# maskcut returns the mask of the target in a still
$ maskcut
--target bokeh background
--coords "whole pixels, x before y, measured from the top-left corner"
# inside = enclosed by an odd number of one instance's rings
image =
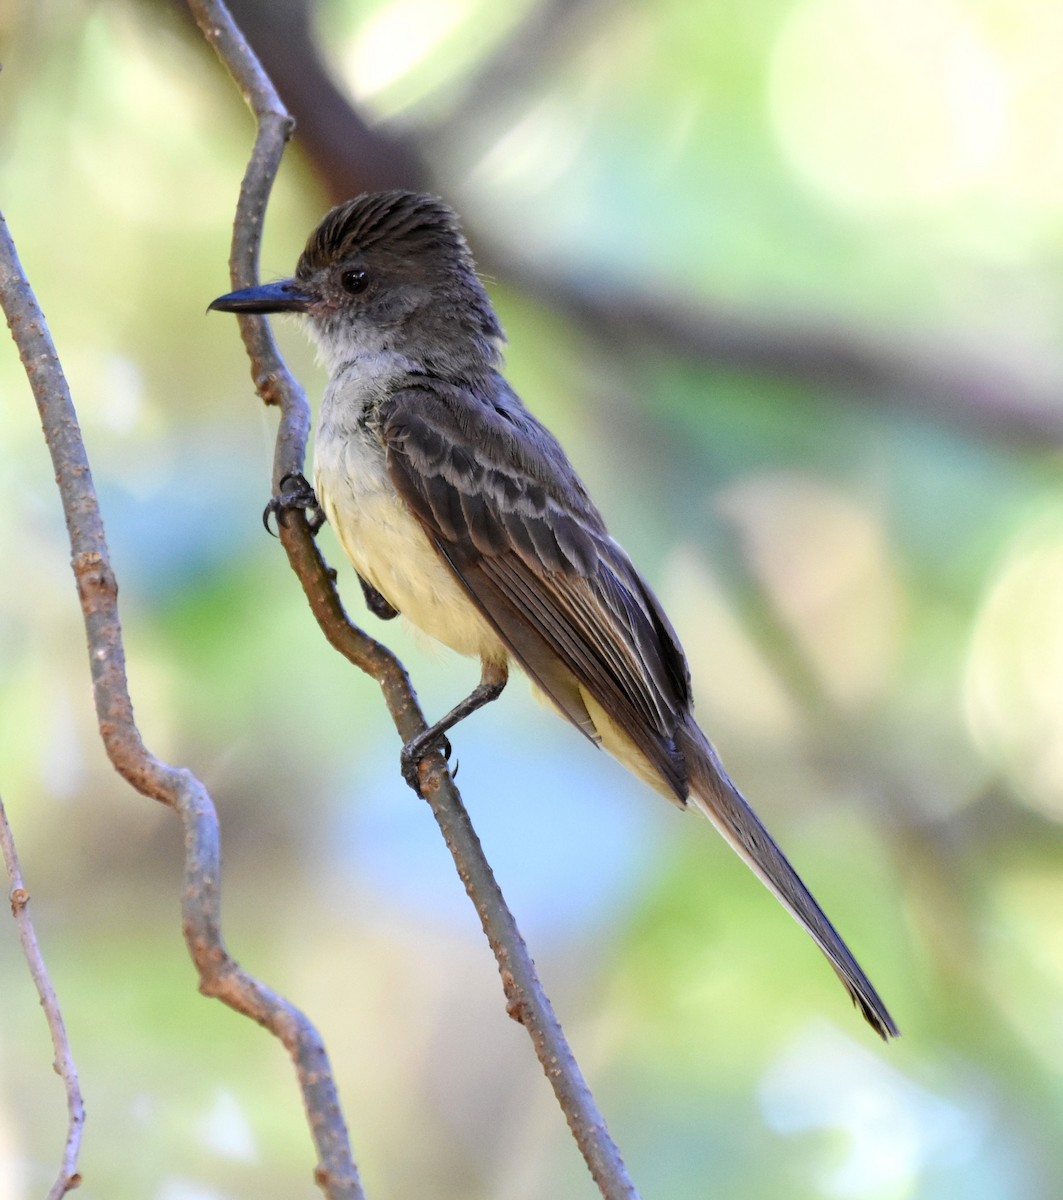
[[[454,736],[465,799],[643,1197],[1032,1200],[1063,1195],[1063,508],[1063,280],[1063,9],[1044,0],[526,0],[505,7],[486,0],[243,1],[238,7],[301,123],[267,218],[263,277],[288,274],[311,226],[331,203],[367,186],[421,185],[460,208],[508,332],[510,378],[565,444],[613,527],[660,593],[690,652],[701,721],[889,1002],[905,1036],[886,1048],[865,1028],[817,952],[705,823],[663,804],[513,686]],[[587,1198],[595,1194],[521,1029],[506,1017],[495,966],[427,809],[400,782],[396,738],[375,689],[325,646],[279,547],[262,532],[275,419],[255,399],[233,320],[203,310],[224,289],[231,215],[253,127],[242,102],[176,2],[0,2],[2,204],[67,369],[95,471],[117,570],[134,702],[148,745],[206,780],[222,813],[227,939],[238,959],[304,1007],[326,1035],[370,1197]],[[199,996],[179,933],[179,823],[115,777],[100,751],[60,509],[29,392],[11,346],[0,352],[0,787],[18,837],[40,936],[64,1009],[87,1101],[83,1196],[164,1200],[316,1196],[302,1111],[284,1051],[255,1026]],[[44,1024],[10,924],[0,928],[0,1199],[43,1195],[57,1167],[65,1120]],[[439,713],[474,683],[477,669],[367,615],[328,530],[321,538],[352,610],[407,661],[428,713]],[[295,324],[278,323],[283,347],[314,398],[323,380]]]

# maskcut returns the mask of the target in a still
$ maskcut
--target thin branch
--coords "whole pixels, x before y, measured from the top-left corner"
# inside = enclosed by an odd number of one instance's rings
[[[597,1186],[606,1200],[637,1200],[637,1194],[538,978],[535,966],[499,887],[443,758],[435,753],[420,765],[420,787],[438,824],[497,961],[510,1015],[526,1027],[540,1062]],[[388,649],[351,624],[343,608],[330,573],[308,531],[303,513],[292,513],[281,527],[281,539],[320,627],[331,645],[380,684],[387,707],[404,743],[424,730],[427,726],[404,668]]]
[[[69,389],[45,320],[21,267],[5,221],[0,214],[0,300],[36,399],[59,488],[72,551],[72,562],[86,628],[96,712],[105,749],[117,771],[139,791],[176,809],[185,830],[185,860],[182,899],[183,931],[204,995],[216,997],[266,1027],[282,1041],[294,1062],[319,1160],[315,1176],[329,1200],[364,1200],[324,1046],[312,1024],[286,1000],[242,970],[226,950],[222,939],[220,909],[220,844],[216,812],[207,790],[190,771],[169,766],[149,753],[135,724],[124,664],[124,651],[117,607],[117,589],[91,473]]]
[[[80,1185],[81,1179],[77,1164],[85,1118],[85,1111],[77,1072],[59,1003],[40,950],[29,908],[30,895],[25,885],[13,835],[3,802],[0,796],[0,847],[10,886],[9,897],[12,914],[17,923],[20,942],[47,1021],[55,1056],[54,1067],[64,1083],[68,1116],[68,1128],[60,1172],[46,1199],[58,1200]]]
[[[535,967],[497,884],[443,758],[437,752],[420,765],[421,790],[438,823],[497,960],[510,1014],[524,1025],[595,1182],[606,1200],[637,1200],[637,1194],[538,979]],[[388,649],[352,624],[345,613],[330,572],[320,554],[302,512],[292,512],[280,524],[280,537],[321,629],[332,646],[380,684],[387,707],[404,743],[427,727],[405,669]],[[286,475],[303,470],[310,422],[306,396],[287,370],[262,318],[248,317],[240,322],[256,388],[266,404],[279,404],[281,413],[274,463],[274,492]],[[253,285],[261,235],[261,213],[273,174],[265,174],[262,157],[255,153],[246,171],[236,218],[230,264],[233,287]],[[217,52],[258,115],[261,97],[271,94],[257,80],[261,69],[250,62],[245,46],[230,58],[224,41],[211,37]],[[189,0],[200,27],[209,28],[222,4]]]

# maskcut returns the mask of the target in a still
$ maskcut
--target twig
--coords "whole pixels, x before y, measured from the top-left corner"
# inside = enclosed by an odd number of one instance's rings
[[[421,785],[468,892],[475,905],[499,967],[510,1015],[524,1024],[594,1180],[606,1200],[638,1200],[636,1192],[539,981],[533,963],[490,868],[442,757],[436,753],[421,765]],[[302,512],[288,514],[279,535],[323,633],[336,649],[380,684],[388,709],[404,743],[427,727],[404,668],[391,651],[350,623]],[[265,403],[280,405],[281,413],[273,470],[275,493],[285,475],[303,470],[309,427],[309,407],[303,392],[283,363],[263,319],[242,318],[241,329],[251,362],[253,380]],[[261,211],[273,175],[263,178],[264,159],[257,153],[261,132],[241,189],[230,259],[232,283],[235,288],[253,285],[261,235]],[[259,105],[274,93],[244,44],[230,55],[228,41],[211,35],[213,46],[260,118]],[[188,0],[198,23],[207,30],[217,20],[222,4]]]
[[[72,562],[86,628],[96,711],[104,746],[116,770],[139,791],[176,809],[185,830],[185,860],[182,908],[184,936],[200,978],[200,989],[266,1027],[282,1041],[294,1062],[319,1162],[314,1176],[329,1200],[364,1200],[324,1046],[314,1027],[293,1005],[242,970],[223,946],[220,919],[220,845],[216,812],[207,790],[190,771],[169,766],[149,753],[135,724],[124,664],[124,651],[117,607],[117,589],[91,473],[69,389],[44,318],[21,267],[5,221],[0,214],[0,300],[36,399],[59,488],[72,551]]]
[[[0,847],[10,886],[9,897],[12,914],[17,923],[20,942],[47,1021],[55,1055],[54,1068],[63,1080],[66,1096],[68,1116],[68,1129],[60,1172],[48,1195],[47,1200],[60,1200],[68,1192],[78,1187],[82,1179],[77,1165],[85,1114],[78,1076],[59,1003],[42,956],[29,910],[30,895],[25,885],[13,836],[3,802],[0,796]]]

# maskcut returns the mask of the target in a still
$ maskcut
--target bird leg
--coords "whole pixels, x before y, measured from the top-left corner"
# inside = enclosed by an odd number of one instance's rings
[[[310,484],[302,474],[297,472],[290,472],[281,479],[279,494],[271,498],[263,511],[263,525],[271,535],[270,518],[275,517],[279,525],[284,525],[287,512],[303,509],[312,537],[316,535],[326,522],[325,515]]]
[[[408,741],[403,747],[400,758],[400,764],[403,777],[412,789],[420,793],[418,774],[419,763],[432,751],[439,749],[443,751],[445,758],[449,758],[450,747],[445,735],[447,731],[479,709],[497,698],[505,687],[508,677],[508,666],[504,663],[483,661],[480,683],[468,696],[437,722]]]

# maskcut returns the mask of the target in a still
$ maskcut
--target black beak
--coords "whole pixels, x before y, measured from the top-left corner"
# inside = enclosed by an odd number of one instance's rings
[[[295,279],[288,279],[228,293],[217,298],[210,303],[207,310],[246,313],[306,312],[313,299]]]

